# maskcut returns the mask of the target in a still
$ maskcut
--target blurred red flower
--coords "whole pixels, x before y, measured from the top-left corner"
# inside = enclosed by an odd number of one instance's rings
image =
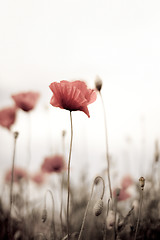
[[[57,173],[61,172],[66,169],[66,164],[65,166],[64,158],[62,156],[58,155],[54,155],[54,156],[47,157],[45,158],[43,163],[41,167],[41,170],[44,172],[48,173],[57,172]]]
[[[39,93],[35,92],[23,92],[25,93],[21,93],[13,95],[12,96],[13,100],[14,100],[17,107],[27,112],[33,109],[34,109],[35,106],[37,102],[40,95]]]
[[[14,169],[13,181],[18,183],[19,181],[23,179],[27,179],[27,173],[24,169],[20,168],[18,168],[18,167]],[[5,180],[6,182],[10,182],[11,181],[12,171],[13,170],[8,170],[5,175]]]
[[[5,108],[1,110],[0,111],[0,125],[9,129],[10,129],[11,125],[14,124],[16,117],[16,107],[14,106],[12,107]]]
[[[56,82],[51,83],[49,87],[53,93],[53,95],[50,101],[50,104],[55,107],[60,107],[58,108],[65,109],[71,111],[78,111],[76,110],[82,111],[89,117],[90,117],[87,105],[88,105],[92,103],[96,100],[97,96],[95,91],[87,88],[87,85],[82,81],[75,81],[71,82],[63,80],[64,81],[60,81],[60,83]]]
[[[35,174],[31,176],[31,180],[37,184],[37,185],[41,185],[44,181],[44,176],[43,172],[37,172],[39,173],[35,173]]]
[[[122,179],[121,183],[122,189],[126,189],[133,184],[133,178],[132,180],[131,176],[127,175],[128,176],[124,176]]]
[[[113,191],[113,195],[116,199],[117,198],[118,201],[122,201],[126,200],[132,196],[124,189],[121,189],[117,188]]]

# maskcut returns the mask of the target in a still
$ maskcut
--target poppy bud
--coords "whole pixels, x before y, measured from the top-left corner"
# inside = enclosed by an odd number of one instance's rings
[[[120,188],[116,188],[116,192],[114,193],[116,193],[116,197],[119,197],[121,189]]]
[[[144,189],[145,181],[146,180],[142,177],[139,178],[139,183],[142,190]]]
[[[19,134],[19,132],[15,131],[14,133],[14,137],[16,140]]]
[[[102,80],[98,77],[96,77],[95,84],[96,89],[100,92],[102,87]]]
[[[94,180],[94,184],[97,185],[99,184],[100,180],[99,176],[98,178],[97,176]]]
[[[102,212],[103,208],[103,203],[102,199],[99,199],[96,203],[94,207],[94,212],[95,216],[99,216]]]
[[[47,218],[47,210],[45,209],[43,209],[42,216],[42,222],[45,222]]]
[[[65,137],[66,133],[66,131],[64,129],[62,132],[62,136]]]

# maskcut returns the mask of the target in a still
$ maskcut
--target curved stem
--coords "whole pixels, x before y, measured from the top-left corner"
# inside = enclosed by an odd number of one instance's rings
[[[140,202],[139,210],[137,223],[136,228],[134,240],[136,240],[137,236],[138,228],[140,220],[141,214],[142,205],[143,199],[143,191],[141,188]]]
[[[15,159],[16,147],[16,143],[18,135],[18,132],[14,132],[13,135],[14,133],[14,147],[13,151],[12,166],[11,180],[10,185],[10,204],[9,217],[10,225],[9,229],[9,233],[11,234],[12,228],[11,213],[12,211],[13,199],[13,189],[14,173]]]
[[[101,176],[97,176],[94,181],[94,183],[97,179],[101,179],[103,186],[101,197],[100,196],[101,200],[102,200],[104,196],[105,188],[105,184],[104,180]]]
[[[68,181],[67,179],[68,185],[68,189],[67,204],[67,228],[68,240],[70,239],[70,228],[69,223],[70,225],[69,218],[69,208],[70,192],[70,169],[71,155],[72,147],[73,135],[73,131],[72,116],[71,112],[70,110],[70,115],[71,129],[71,133],[70,148],[69,154],[68,167]]]
[[[108,183],[109,185],[110,197],[112,200],[112,190],[111,186],[110,173],[110,162],[108,150],[108,137],[107,128],[107,124],[106,113],[104,103],[101,92],[99,92],[100,94],[102,104],[104,116],[105,131],[106,143],[106,158],[108,167],[107,168]]]
[[[46,201],[47,193],[49,193],[51,197],[52,201],[52,215],[51,230],[51,240],[52,238],[52,234],[54,239],[55,239],[55,229],[54,216],[54,200],[52,191],[48,189],[45,194],[44,201],[44,209],[46,209]],[[53,230],[54,232],[52,232],[52,228],[53,226]]]
[[[85,222],[87,215],[88,210],[90,203],[93,193],[95,183],[98,179],[102,179],[101,180],[103,184],[103,189],[101,197],[101,199],[103,199],[105,187],[104,181],[102,177],[101,176],[97,176],[94,180],[92,186],[90,197],[88,201],[86,209],[84,215],[80,231],[79,235],[78,240],[80,240],[84,227]]]

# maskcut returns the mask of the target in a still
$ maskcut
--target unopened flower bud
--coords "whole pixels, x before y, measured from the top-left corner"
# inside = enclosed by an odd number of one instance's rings
[[[115,191],[116,194],[117,199],[118,198],[120,194],[121,189],[120,188],[116,188],[116,193]]]
[[[100,180],[99,176],[98,178],[97,176],[94,180],[94,184],[97,185],[99,184]]]
[[[96,89],[100,92],[102,87],[102,80],[97,76],[95,81],[95,85]]]
[[[14,138],[17,139],[17,136],[18,138],[19,133],[20,132],[16,131],[14,133]]]
[[[146,180],[142,177],[139,178],[139,183],[142,190],[144,189],[145,181]]]
[[[66,133],[66,131],[64,129],[62,132],[62,136],[65,137]]]
[[[45,209],[43,209],[42,216],[42,222],[45,222],[47,218],[47,210]]]
[[[94,207],[94,212],[95,216],[99,216],[102,212],[103,208],[103,203],[102,199],[99,199],[96,203]]]

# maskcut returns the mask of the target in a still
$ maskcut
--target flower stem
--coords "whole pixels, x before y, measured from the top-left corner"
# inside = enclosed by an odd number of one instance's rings
[[[105,186],[103,178],[99,176],[97,176],[94,180],[92,186],[90,197],[88,201],[86,209],[84,215],[80,231],[79,235],[78,240],[80,240],[84,227],[85,221],[86,219],[89,206],[93,193],[94,186],[95,182],[99,179],[101,179],[101,180],[103,184],[103,190],[101,195],[101,199],[103,199],[104,196]]]
[[[67,204],[67,228],[68,240],[70,239],[70,224],[69,219],[70,221],[69,216],[69,208],[70,192],[70,170],[71,154],[72,148],[73,134],[73,130],[72,117],[71,110],[70,112],[70,117],[71,129],[71,133],[70,148],[69,154],[68,167],[68,178],[67,183],[68,181],[68,189]]]
[[[137,236],[138,228],[140,220],[141,214],[142,205],[143,199],[143,189],[141,189],[140,199],[140,203],[138,217],[136,228],[134,240],[136,240]]]
[[[62,217],[63,203],[63,191],[64,177],[64,173],[63,171],[60,177],[61,177],[61,199],[60,212],[60,216],[61,228],[63,234],[63,221]],[[62,142],[63,154],[64,160],[65,158],[65,132],[63,129],[62,134]]]
[[[106,221],[108,216],[109,210],[110,205],[109,207],[110,203],[110,197],[108,200],[107,206],[107,210],[105,222],[104,226],[105,224],[104,229],[103,240],[107,239],[106,238]]]
[[[115,203],[115,214],[114,219],[115,217],[114,228],[114,240],[116,240],[117,236],[117,228],[116,223],[117,209],[117,202],[118,200],[116,196]]]
[[[9,234],[11,234],[12,230],[12,223],[11,216],[13,201],[13,189],[14,173],[15,158],[16,148],[16,143],[18,135],[18,132],[14,132],[14,147],[13,151],[12,166],[11,180],[10,185],[10,203],[9,218],[10,223],[9,230]]]
[[[107,124],[106,113],[104,103],[101,92],[99,92],[101,99],[103,109],[104,117],[105,130],[106,144],[106,158],[108,167],[107,168],[108,183],[109,185],[110,197],[112,200],[112,190],[111,186],[110,173],[110,163],[108,147],[108,137],[107,128]]]
[[[54,200],[52,191],[48,189],[45,194],[44,201],[44,209],[46,209],[46,199],[47,193],[49,193],[51,197],[52,203],[52,219],[50,228],[51,232],[51,240],[54,239],[55,239],[55,231],[54,216]]]

